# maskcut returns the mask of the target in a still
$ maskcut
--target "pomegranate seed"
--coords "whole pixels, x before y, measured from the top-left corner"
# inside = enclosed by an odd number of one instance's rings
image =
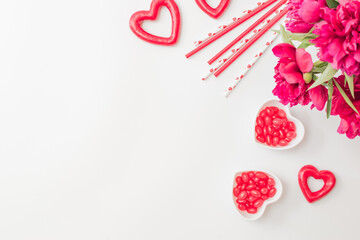
[[[252,190],[250,193],[251,195],[257,198],[261,197],[261,193],[257,190]]]
[[[262,195],[266,195],[268,193],[268,189],[264,187],[263,189],[262,187],[260,191]],[[240,192],[240,194],[241,194],[241,193]]]
[[[287,146],[288,144],[288,142],[284,140],[280,140],[279,143],[280,146]]]
[[[243,211],[247,210],[246,206],[243,204],[239,204],[238,207],[239,210]]]
[[[240,192],[241,191],[237,188],[234,188],[233,190],[233,194],[235,197],[239,197],[238,196]]]
[[[271,135],[273,135],[273,134],[275,130],[272,126],[269,125],[267,128],[267,133]]]
[[[239,195],[238,194],[238,199],[242,200],[246,199],[247,195],[248,195],[246,191],[241,191]]]
[[[272,142],[272,139],[270,135],[267,135],[266,138],[266,144],[269,146],[271,146]]]
[[[269,196],[267,195],[262,195],[261,199],[262,198],[264,200],[270,199],[269,198]]]
[[[236,183],[240,185],[242,184],[242,178],[239,176],[237,176],[236,179]]]
[[[261,172],[258,172],[254,175],[257,177],[261,179],[267,179],[268,177],[265,173]]]
[[[282,125],[282,121],[283,122],[280,118],[276,118],[274,119],[273,119],[272,123],[274,124],[272,125],[277,125],[278,126]]]
[[[290,121],[290,123],[289,121],[287,126],[290,131],[296,131],[296,127],[295,123]]]
[[[286,135],[284,131],[285,130],[279,130],[279,137],[280,139],[284,139],[286,136]]]
[[[276,193],[276,188],[271,188],[269,192],[269,197],[274,197]]]
[[[266,182],[261,180],[261,182],[260,180],[258,186],[261,187],[265,187],[266,186]]]
[[[270,116],[265,116],[264,121],[266,126],[270,125],[272,122],[272,120]]]
[[[249,214],[253,214],[257,213],[257,208],[251,207],[252,208],[248,208],[247,211]]]
[[[235,201],[239,204],[244,204],[248,201],[244,200],[238,199]]]
[[[260,143],[265,143],[266,141],[264,137],[264,136],[259,135],[259,136],[256,137],[257,141],[262,142]]]
[[[262,135],[263,133],[263,129],[258,125],[255,127],[255,131],[257,135]]]
[[[280,109],[278,113],[278,116],[281,118],[286,118],[286,114],[284,110]]]
[[[272,108],[268,107],[265,109],[267,115],[269,116],[273,116],[274,114],[274,110]]]
[[[268,136],[267,127],[264,127],[263,130],[263,135],[265,138],[266,139],[267,134]]]
[[[251,195],[247,197],[246,200],[251,203],[257,200],[257,198]]]
[[[279,111],[280,110],[276,107],[270,107],[274,112],[274,114],[277,114]]]
[[[264,201],[263,199],[259,199],[255,201],[253,206],[257,208],[261,207],[263,205]]]
[[[260,125],[258,126],[263,127],[265,124],[264,120],[260,117],[257,117],[256,121],[257,125]]]
[[[280,139],[278,137],[274,137],[272,142],[272,146],[274,146],[274,147],[278,145]]]
[[[247,183],[249,180],[249,176],[245,173],[242,174],[242,179],[244,183]]]
[[[246,190],[252,190],[256,188],[256,185],[254,184],[249,184],[248,186],[247,184]]]
[[[291,131],[286,134],[286,138],[291,139],[293,139],[297,136],[295,132]]]
[[[259,115],[260,117],[264,119],[265,118],[267,114],[265,109],[261,111]]]
[[[275,180],[273,178],[269,178],[268,181],[268,185],[270,186],[274,186],[275,184]]]

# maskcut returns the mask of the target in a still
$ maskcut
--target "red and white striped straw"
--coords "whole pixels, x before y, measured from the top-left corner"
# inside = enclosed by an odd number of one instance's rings
[[[263,54],[269,47],[273,42],[279,35],[278,33],[274,32],[273,32],[270,38],[266,40],[266,42],[259,52],[256,54],[254,56],[248,64],[246,64],[246,65],[235,80],[231,83],[225,91],[225,95],[226,97],[229,96],[230,92],[231,94],[235,88],[239,83],[252,68],[254,65],[260,58]]]
[[[227,60],[234,56],[239,49],[244,45],[258,32],[268,23],[281,11],[287,6],[283,5],[278,11],[273,12],[273,13],[269,18],[264,20],[259,26],[245,36],[243,40],[240,41],[236,47],[232,48],[225,57],[218,61],[218,63],[215,67],[209,68],[211,69],[207,73],[203,75],[202,80],[206,80],[207,79],[214,74],[216,70],[220,68]]]
[[[212,32],[208,33],[208,35],[204,38],[202,40],[198,40],[194,42],[195,47],[196,47],[207,41],[211,38],[223,31],[225,28],[230,27],[234,24],[241,18],[248,14],[249,13],[253,11],[259,6],[264,4],[266,2],[258,2],[257,5],[257,7],[255,7],[252,9],[244,10],[240,16],[238,17],[234,17],[230,23],[229,24],[221,25],[219,26],[217,31]]]
[[[257,33],[244,45],[229,59],[216,71],[215,70],[214,76],[217,77],[226,69],[239,57],[251,46],[263,35],[277,22],[288,12],[287,8],[283,10],[265,26]]]
[[[187,59],[202,49],[209,45],[216,40],[244,22],[249,19],[253,16],[267,7],[277,1],[278,0],[269,0],[263,3],[259,2],[257,4],[258,6],[252,10],[248,10],[246,14],[235,21],[229,25],[225,28],[221,29],[221,31],[219,31],[214,35],[213,35],[205,41],[203,42],[199,45],[193,50],[187,54],[186,55]]]
[[[279,8],[283,9],[284,8],[284,4],[288,1],[286,0],[282,0],[274,6],[255,22],[243,32],[229,44],[213,57],[208,61],[209,65],[213,63],[227,51],[238,42],[242,39],[262,22],[271,15],[279,11]]]

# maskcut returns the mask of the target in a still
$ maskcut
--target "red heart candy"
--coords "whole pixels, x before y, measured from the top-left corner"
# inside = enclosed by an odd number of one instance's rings
[[[221,0],[221,1],[217,8],[213,8],[205,1],[207,0],[195,0],[200,9],[211,17],[216,18],[217,18],[224,12],[228,5],[230,1],[231,0]]]
[[[317,200],[321,198],[330,192],[335,185],[336,181],[336,179],[333,173],[327,170],[323,170],[319,171],[313,166],[309,165],[305,165],[299,172],[298,177],[299,184],[302,191],[304,195],[308,202],[312,202]],[[309,177],[313,177],[316,179],[322,179],[324,182],[324,186],[319,190],[315,192],[312,192],[309,187],[307,181]]]
[[[178,7],[174,0],[153,0],[149,11],[140,11],[133,14],[130,19],[130,27],[133,32],[140,38],[151,43],[163,45],[171,45],[176,43],[179,34],[180,24],[180,15]],[[172,20],[172,27],[171,36],[167,38],[156,36],[151,34],[147,32],[142,29],[141,24],[144,20],[156,20],[159,10],[161,6],[167,7],[170,12]]]

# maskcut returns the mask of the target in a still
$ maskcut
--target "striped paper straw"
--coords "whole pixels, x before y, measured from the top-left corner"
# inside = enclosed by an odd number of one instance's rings
[[[229,59],[216,71],[215,70],[214,76],[217,77],[233,63],[238,58],[246,51],[260,38],[284,16],[285,16],[289,9],[285,9],[278,14],[267,24],[258,32],[245,44]]]
[[[205,80],[212,76],[216,71],[218,69],[225,64],[226,61],[235,55],[238,50],[245,44],[247,43],[250,38],[251,38],[265,26],[282,10],[287,6],[284,6],[280,8],[279,7],[278,11],[274,12],[269,18],[264,21],[256,28],[244,37],[245,38],[238,43],[235,48],[233,48],[229,51],[225,57],[218,61],[218,64],[214,67],[210,68],[208,72],[207,73],[203,75],[202,80]]]
[[[256,4],[259,5],[252,10],[248,10],[242,17],[238,18],[231,24],[217,32],[217,34],[211,36],[205,41],[200,44],[194,49],[185,55],[187,59],[188,58],[209,45],[227,33],[232,30],[258,13],[278,0],[269,0],[263,3],[259,2]]]
[[[255,9],[255,6],[253,9],[245,10],[242,13],[239,17],[235,17],[233,18],[231,23],[219,26],[217,31],[208,33],[208,36],[204,38],[201,40],[195,41],[194,44],[196,46],[198,46],[223,30],[224,29],[232,25],[238,20],[247,14]],[[265,3],[263,2],[258,2],[257,5],[259,6]]]
[[[238,77],[231,83],[225,91],[225,96],[227,97],[235,88],[244,77],[250,70],[254,65],[260,58],[263,54],[269,47],[273,42],[279,35],[278,33],[274,32],[271,37],[267,40],[265,44],[258,53],[254,55],[254,56],[248,64],[244,68],[240,73]]]

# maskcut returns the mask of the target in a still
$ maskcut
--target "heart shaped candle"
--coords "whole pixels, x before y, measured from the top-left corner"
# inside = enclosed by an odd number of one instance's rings
[[[228,5],[230,1],[231,0],[221,0],[220,4],[216,8],[212,8],[206,1],[207,0],[195,0],[200,9],[204,12],[211,17],[216,18],[217,18],[224,12]]]
[[[299,184],[302,191],[307,201],[311,203],[323,197],[331,191],[335,185],[336,181],[336,179],[333,173],[327,170],[324,170],[318,171],[314,166],[310,165],[306,165],[299,171],[298,178]],[[321,179],[324,181],[324,185],[320,190],[313,192],[310,189],[307,182],[309,177],[312,177],[316,179]]]
[[[180,15],[178,7],[174,0],[153,0],[149,11],[140,11],[133,14],[130,19],[130,27],[134,34],[140,38],[151,43],[163,45],[171,45],[176,43],[179,34],[180,22]],[[153,35],[147,32],[142,29],[141,24],[144,20],[156,20],[160,6],[166,6],[170,12],[172,20],[172,27],[171,36],[168,38],[161,37]]]
[[[282,185],[279,179],[275,175],[268,172],[262,171],[244,171],[235,174],[233,186],[233,200],[238,210],[243,217],[249,220],[255,220],[261,217],[265,210],[267,205],[276,201],[279,199],[282,193]]]
[[[254,130],[255,132],[254,139],[255,137],[255,142],[261,145],[272,149],[281,150],[289,149],[299,144],[302,140],[304,136],[304,127],[302,123],[291,115],[288,107],[283,106],[279,101],[275,100],[270,100],[263,105],[259,111],[256,118]]]

